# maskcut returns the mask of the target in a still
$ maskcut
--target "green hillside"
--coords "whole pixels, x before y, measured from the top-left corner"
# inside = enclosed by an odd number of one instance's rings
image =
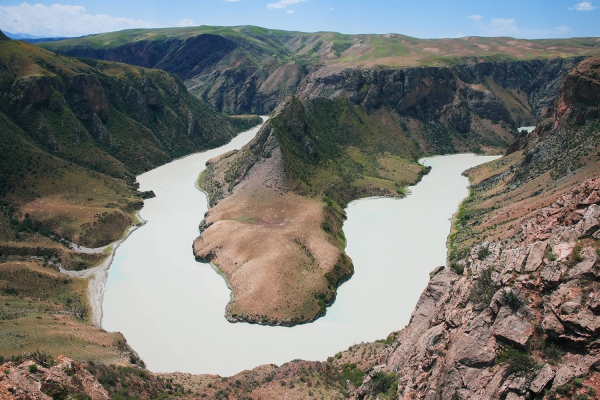
[[[92,247],[105,245],[119,238],[135,219],[131,214],[141,207],[141,194],[135,190],[135,175],[179,157],[226,143],[237,133],[261,122],[258,117],[229,117],[217,113],[188,93],[181,80],[167,72],[102,61],[77,59],[58,55],[33,45],[18,41],[2,40],[0,44],[0,160],[0,198],[2,205],[0,236],[1,257],[51,254],[63,259],[63,265],[72,267],[82,261],[81,267],[98,262],[98,256],[75,255],[59,244],[70,241]],[[70,258],[78,260],[75,264],[69,262]]]

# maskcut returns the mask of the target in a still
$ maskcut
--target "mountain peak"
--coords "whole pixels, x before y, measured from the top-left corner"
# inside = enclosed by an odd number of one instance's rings
[[[7,36],[6,36],[0,29],[0,41],[5,40],[12,40]]]

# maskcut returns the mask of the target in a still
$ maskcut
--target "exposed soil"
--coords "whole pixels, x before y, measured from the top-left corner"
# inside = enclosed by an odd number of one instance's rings
[[[204,223],[209,226],[194,243],[194,251],[197,257],[211,261],[224,273],[233,291],[232,299],[227,308],[227,318],[231,321],[245,320],[260,323],[286,324],[309,321],[321,314],[317,295],[327,289],[328,282],[324,275],[333,268],[342,252],[328,240],[321,227],[324,216],[322,203],[296,194],[290,191],[283,175],[283,163],[280,150],[276,149],[269,158],[253,166],[242,183],[235,187],[232,195],[224,199],[209,211]]]

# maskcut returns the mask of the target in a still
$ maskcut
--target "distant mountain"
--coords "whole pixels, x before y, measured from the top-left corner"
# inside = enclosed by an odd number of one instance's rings
[[[24,41],[29,43],[50,42],[68,39],[71,37],[50,37],[38,36],[27,34],[17,33],[13,33],[5,31],[4,34],[11,39]]]
[[[530,65],[513,78],[534,80],[531,68],[538,68],[539,64],[558,57],[586,56],[600,53],[600,38],[525,40],[504,37],[496,38],[470,37],[450,39],[419,39],[397,34],[376,35],[372,34],[348,35],[331,32],[308,33],[267,29],[253,26],[222,27],[200,26],[201,27],[127,30],[41,44],[45,48],[67,55],[116,61],[169,71],[181,77],[191,92],[213,106],[216,110],[234,113],[246,112],[269,113],[290,94],[304,99],[316,95],[320,86],[312,83],[319,79],[324,83],[348,69],[371,71],[381,69],[393,69],[423,66],[452,68],[480,63],[527,61]],[[327,98],[338,94],[327,91],[318,95]],[[362,75],[373,75],[370,71]]]
[[[7,31],[3,31],[5,35],[12,39],[18,40],[25,39],[40,39],[44,37],[27,34],[17,33],[12,33]]]

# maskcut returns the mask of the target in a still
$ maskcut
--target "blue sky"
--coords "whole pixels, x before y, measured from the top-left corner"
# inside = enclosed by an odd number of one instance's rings
[[[540,38],[600,36],[600,0],[589,1],[545,0],[464,1],[408,0],[200,0],[193,1],[127,0],[75,0],[71,2],[58,0],[27,2],[0,0],[0,29],[14,33],[24,33],[41,36],[73,36],[140,27],[158,27],[204,25],[255,25],[269,28],[304,31],[334,31],[344,33],[398,33],[421,38],[434,38],[468,36],[509,36],[521,38]]]

